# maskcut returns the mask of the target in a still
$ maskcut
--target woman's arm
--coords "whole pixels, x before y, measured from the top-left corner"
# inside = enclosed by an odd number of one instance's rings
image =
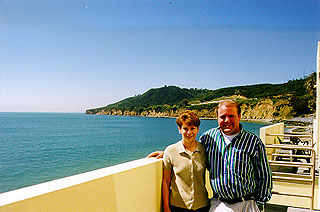
[[[164,212],[171,212],[169,208],[169,201],[170,189],[171,175],[171,171],[164,169],[163,168],[163,173],[162,186],[162,190],[163,206]]]

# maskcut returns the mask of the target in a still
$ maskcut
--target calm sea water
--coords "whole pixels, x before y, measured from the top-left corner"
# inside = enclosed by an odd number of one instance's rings
[[[156,150],[162,150],[167,146],[177,141],[181,138],[178,132],[175,119],[167,118],[129,117],[78,114],[46,113],[0,113],[0,193],[73,175],[121,163],[145,157],[149,153]],[[265,126],[265,123],[242,122],[245,128],[259,136],[259,128]],[[217,120],[201,120],[200,133],[217,126]]]

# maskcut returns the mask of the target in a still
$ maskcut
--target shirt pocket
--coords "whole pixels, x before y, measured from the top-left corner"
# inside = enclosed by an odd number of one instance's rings
[[[241,175],[240,173],[244,171],[244,170],[248,168],[246,165],[251,163],[249,154],[245,151],[244,150],[234,149],[232,152],[231,156],[230,165],[233,172],[237,173],[240,175]]]

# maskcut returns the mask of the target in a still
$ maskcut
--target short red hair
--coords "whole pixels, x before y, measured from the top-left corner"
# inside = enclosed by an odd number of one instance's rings
[[[180,129],[182,125],[182,122],[184,122],[188,124],[188,125],[192,125],[197,127],[198,129],[200,125],[200,120],[198,116],[199,115],[197,115],[193,112],[188,110],[188,111],[183,112],[177,119],[176,122]]]

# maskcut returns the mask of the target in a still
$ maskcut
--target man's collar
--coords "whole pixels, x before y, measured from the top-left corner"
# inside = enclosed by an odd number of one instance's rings
[[[239,123],[240,131],[240,135],[242,133],[243,129],[243,127],[241,123]]]

